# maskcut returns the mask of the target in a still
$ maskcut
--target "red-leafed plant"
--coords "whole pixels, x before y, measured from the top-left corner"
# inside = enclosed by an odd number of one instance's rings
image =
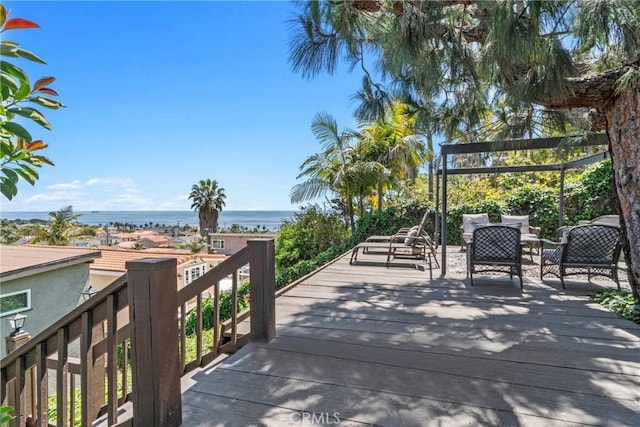
[[[15,118],[22,117],[22,123],[35,123],[49,131],[52,127],[45,117],[36,107],[42,107],[50,109],[56,109],[65,106],[54,98],[58,93],[48,86],[56,79],[50,76],[40,78],[32,84],[24,70],[7,59],[12,58],[20,58],[37,63],[46,64],[39,56],[21,48],[19,44],[2,37],[0,45],[0,189],[4,197],[10,200],[18,193],[18,184],[21,178],[33,186],[39,177],[36,169],[45,164],[53,165],[52,161],[36,152],[48,147],[42,140],[33,138],[30,132]],[[20,18],[8,19],[6,9],[0,4],[0,34],[9,30],[39,28],[36,23]]]

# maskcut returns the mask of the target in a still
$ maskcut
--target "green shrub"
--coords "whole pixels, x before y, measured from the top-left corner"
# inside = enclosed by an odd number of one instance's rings
[[[634,301],[633,295],[631,291],[622,290],[622,291],[608,289],[596,292],[591,298],[625,319],[630,320],[636,323],[640,324],[640,303]]]
[[[515,189],[508,194],[505,199],[508,214],[521,215],[529,215],[530,225],[542,228],[542,237],[556,240],[559,221],[559,194],[554,190],[538,185],[527,185]]]
[[[275,242],[275,260],[277,269],[290,267],[301,261],[312,259],[322,252],[341,242],[348,236],[349,232],[339,216],[334,213],[322,211],[317,205],[304,207],[301,212],[295,214],[293,219],[284,223],[279,230]]]
[[[425,228],[428,234],[433,234],[435,223],[435,207],[433,203],[423,204],[415,202],[410,202],[394,206],[388,208],[379,212],[377,211],[366,215],[358,221],[353,236],[354,244],[363,241],[368,237],[372,235],[391,235],[397,232],[400,228],[418,225],[426,211],[430,212]]]
[[[490,200],[472,204],[464,204],[452,207],[447,213],[447,245],[459,245],[461,236],[460,231],[459,231],[462,224],[462,214],[471,214],[488,212],[489,216],[490,222],[500,222],[501,215],[506,213],[507,211],[503,203],[499,201]]]
[[[334,259],[348,249],[346,242],[331,248],[324,252],[319,254],[313,260],[303,260],[292,266],[280,269],[276,271],[276,289],[280,289],[308,274]],[[344,251],[340,249],[344,247]]]
[[[203,330],[208,330],[213,327],[213,323],[215,310],[213,298],[206,298],[202,304],[202,326]],[[232,310],[232,294],[231,290],[227,290],[220,293],[220,322],[225,321],[231,318]],[[238,286],[238,312],[242,311],[249,307],[249,302],[245,296],[249,295],[250,286],[249,282],[244,282]],[[196,310],[192,310],[187,316],[185,330],[187,336],[193,335],[196,331],[197,327],[197,314]]]
[[[13,407],[9,406],[1,406],[0,409],[0,425],[4,425],[2,424],[8,423],[15,417],[11,415],[11,413],[14,409]]]
[[[565,212],[569,224],[576,224],[581,220],[589,220],[599,216],[606,215],[618,214],[618,205],[613,180],[613,172],[610,160],[605,160],[590,167],[575,180],[567,184],[565,192]]]

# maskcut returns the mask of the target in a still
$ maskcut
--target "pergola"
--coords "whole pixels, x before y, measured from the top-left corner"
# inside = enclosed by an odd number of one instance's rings
[[[563,226],[564,198],[564,187],[565,171],[597,162],[609,158],[609,150],[564,163],[555,164],[509,166],[481,167],[469,167],[453,168],[449,167],[449,156],[453,155],[509,151],[551,149],[563,146],[579,147],[608,145],[608,138],[605,133],[585,136],[573,137],[568,136],[560,137],[499,141],[484,142],[461,144],[442,144],[440,156],[442,167],[437,172],[436,187],[436,217],[435,221],[436,243],[438,239],[437,233],[440,228],[442,278],[446,275],[447,229],[446,225],[447,205],[447,183],[449,175],[464,174],[491,174],[515,172],[544,171],[560,171],[559,218],[559,227]],[[437,215],[441,199],[442,205],[442,215]],[[440,180],[442,178],[442,194],[440,200]]]

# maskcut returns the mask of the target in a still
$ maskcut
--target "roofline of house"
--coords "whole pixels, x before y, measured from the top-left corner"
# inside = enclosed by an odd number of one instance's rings
[[[7,271],[0,272],[0,279],[3,281],[14,280],[58,269],[62,267],[66,267],[86,263],[90,263],[101,256],[100,251],[97,251],[68,257],[38,264],[34,266],[29,266]]]

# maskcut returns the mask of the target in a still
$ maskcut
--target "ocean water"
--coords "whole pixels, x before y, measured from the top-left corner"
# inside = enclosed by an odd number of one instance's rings
[[[182,226],[186,225],[197,226],[199,222],[197,212],[193,211],[93,211],[89,212],[75,211],[81,215],[78,220],[82,224],[98,226],[109,225],[116,222],[133,224],[139,226],[150,223],[155,226],[156,224],[169,226],[174,225]],[[252,229],[256,227],[275,231],[286,220],[292,219],[296,211],[223,211],[219,215],[219,227],[228,228],[235,224]],[[1,212],[0,217],[12,220],[19,219],[26,220],[33,219],[50,220],[49,212]]]

